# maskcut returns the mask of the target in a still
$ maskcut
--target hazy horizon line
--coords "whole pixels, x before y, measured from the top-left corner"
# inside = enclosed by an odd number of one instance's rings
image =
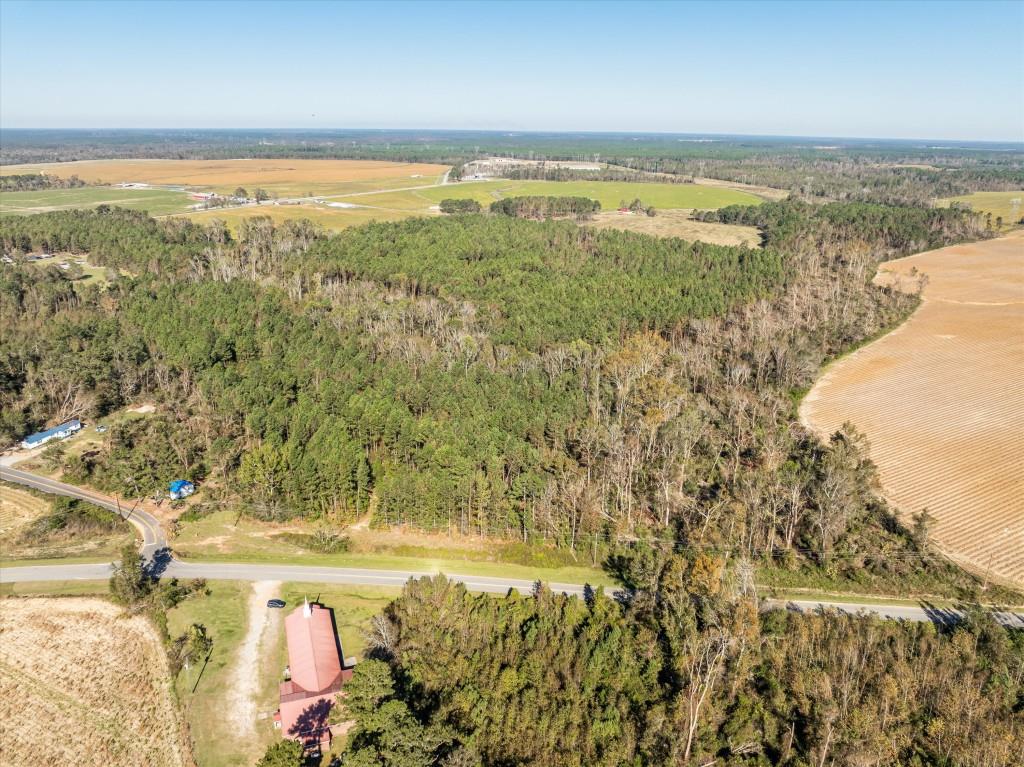
[[[701,131],[676,131],[635,129],[625,130],[610,130],[517,128],[387,127],[334,126],[330,127],[246,126],[177,126],[118,127],[106,126],[45,127],[5,127],[0,124],[0,132],[135,132],[235,132],[262,131],[306,133],[351,131],[408,133],[431,131],[446,133],[498,134],[513,137],[521,135],[655,136],[670,137],[675,136],[754,139],[816,139],[844,141],[935,142],[955,142],[961,144],[999,144],[1024,146],[1024,137],[1018,139],[937,137],[911,137],[863,135],[791,134]]]

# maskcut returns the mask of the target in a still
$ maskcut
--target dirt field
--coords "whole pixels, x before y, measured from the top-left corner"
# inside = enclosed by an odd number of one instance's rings
[[[0,171],[3,175],[38,172],[67,177],[74,175],[90,183],[103,182],[109,184],[137,182],[164,185],[180,185],[229,193],[240,185],[250,191],[258,187],[283,195],[322,194],[343,194],[374,189],[387,189],[435,183],[449,168],[442,165],[353,160],[289,160],[240,159],[208,161],[186,160],[108,160],[26,165],[4,166]]]
[[[994,240],[946,248],[885,263],[879,281],[897,282],[915,269],[929,276],[922,305],[909,321],[890,334],[831,366],[801,404],[801,420],[822,434],[831,433],[849,419],[867,434],[887,496],[906,516],[926,508],[936,517],[935,538],[940,548],[976,570],[1024,585],[1024,294],[1024,231]]]
[[[7,765],[93,765],[97,767],[174,766],[191,764],[180,721],[171,696],[171,684],[166,659],[155,631],[142,617],[126,618],[118,607],[96,598],[13,598],[0,601],[0,758]]]
[[[760,247],[760,233],[756,227],[701,222],[690,219],[690,210],[668,210],[657,211],[657,216],[651,217],[644,215],[624,214],[617,211],[604,211],[595,215],[593,221],[588,224],[597,228],[612,228],[638,232],[661,237],[677,237],[691,241],[702,241],[715,244],[728,245],[745,245],[749,247]]]

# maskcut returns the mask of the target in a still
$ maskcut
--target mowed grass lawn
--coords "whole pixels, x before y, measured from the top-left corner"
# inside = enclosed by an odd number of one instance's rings
[[[1024,189],[1013,191],[987,191],[939,200],[939,204],[947,206],[954,202],[970,205],[971,209],[982,214],[991,213],[993,218],[1002,217],[1004,228],[1009,228],[1019,223],[1024,215]]]
[[[485,206],[497,200],[509,197],[529,195],[546,196],[580,196],[598,200],[604,210],[612,210],[637,198],[647,205],[662,209],[682,209],[689,208],[712,209],[734,204],[758,205],[762,200],[754,195],[732,189],[691,184],[629,183],[594,181],[573,181],[569,182],[496,180],[494,181],[467,182],[402,192],[383,192],[379,194],[340,197],[336,199],[363,205],[409,211],[426,210],[447,198],[473,199]]]
[[[0,213],[30,214],[50,211],[97,207],[102,204],[146,211],[155,216],[184,212],[194,203],[185,192],[166,190],[139,190],[114,187],[84,187],[71,189],[55,189],[0,193]]]

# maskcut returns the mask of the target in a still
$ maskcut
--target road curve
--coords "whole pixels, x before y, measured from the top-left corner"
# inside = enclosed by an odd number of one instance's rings
[[[314,566],[232,563],[183,562],[172,558],[158,520],[150,514],[137,509],[127,518],[143,536],[142,552],[160,574],[177,578],[200,578],[216,580],[305,582],[400,587],[410,579],[436,575],[432,572]],[[769,609],[785,609],[806,613],[833,610],[851,614],[870,614],[881,618],[917,622],[953,623],[964,617],[961,610],[927,605],[851,603],[807,600],[769,600],[763,604]],[[112,572],[113,563],[30,566],[0,567],[0,583],[88,580],[106,580]],[[0,465],[0,478],[46,492],[83,499],[117,513],[117,504],[85,489]],[[463,584],[471,591],[503,594],[512,589],[528,594],[535,582],[529,580],[448,573],[449,580]],[[994,611],[993,615],[1003,626],[1024,629],[1024,612]],[[588,587],[581,584],[547,583],[552,592],[581,597]],[[621,595],[621,589],[606,587],[604,592],[613,597]]]
[[[143,543],[141,552],[146,559],[151,559],[156,551],[167,548],[167,539],[158,520],[147,512],[139,508],[132,509],[129,505],[120,506],[106,497],[78,487],[38,475],[4,466],[0,466],[0,479],[19,484],[44,492],[83,500],[120,515],[140,532]]]

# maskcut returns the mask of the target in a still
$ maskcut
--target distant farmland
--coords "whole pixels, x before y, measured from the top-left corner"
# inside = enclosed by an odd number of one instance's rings
[[[490,181],[472,182],[401,192],[384,192],[380,194],[339,197],[345,201],[379,207],[414,211],[428,209],[445,198],[474,199],[484,205],[506,197],[528,195],[580,196],[598,200],[604,210],[617,209],[622,201],[628,202],[638,198],[645,204],[661,209],[701,208],[711,209],[733,204],[759,204],[762,200],[755,195],[727,188],[692,184],[604,182],[600,181],[571,181],[567,182],[494,180]]]
[[[929,276],[922,307],[899,329],[831,366],[801,405],[801,419],[825,437],[850,420],[867,435],[886,495],[905,516],[927,509],[935,518],[934,538],[941,548],[976,569],[1024,585],[1024,299],[1024,231],[998,239],[950,247],[883,264],[880,280],[891,282],[915,269]]]
[[[984,191],[962,196],[944,199],[939,201],[942,205],[948,205],[954,202],[969,205],[973,211],[983,214],[990,213],[994,218],[1002,217],[1004,228],[1009,228],[1017,224],[1024,215],[1024,189],[1013,191]]]
[[[130,617],[112,603],[92,598],[10,598],[0,601],[0,713],[4,723],[0,730],[0,757],[5,764],[29,767],[58,764],[91,767],[177,767],[191,763],[182,725],[173,700],[167,660],[157,632],[143,616]]]
[[[194,203],[185,192],[157,189],[149,190],[127,189],[116,187],[81,187],[68,189],[54,189],[0,193],[0,213],[28,214],[79,208],[94,208],[102,204],[146,211],[155,216],[184,212]]]
[[[45,173],[65,178],[75,175],[87,182],[112,184],[137,182],[158,185],[181,185],[200,190],[230,193],[240,186],[251,192],[258,187],[280,196],[344,194],[368,190],[391,189],[438,182],[449,167],[444,165],[354,160],[255,160],[107,160],[8,166],[2,166],[0,174]]]
[[[189,213],[187,217],[198,223],[208,224],[215,220],[223,221],[232,231],[237,231],[243,220],[259,216],[269,216],[276,225],[290,220],[307,219],[329,230],[339,230],[375,221],[391,221],[406,218],[411,214],[407,212],[365,207],[337,208],[315,204],[287,205],[269,205],[265,205],[220,209],[213,209]]]

